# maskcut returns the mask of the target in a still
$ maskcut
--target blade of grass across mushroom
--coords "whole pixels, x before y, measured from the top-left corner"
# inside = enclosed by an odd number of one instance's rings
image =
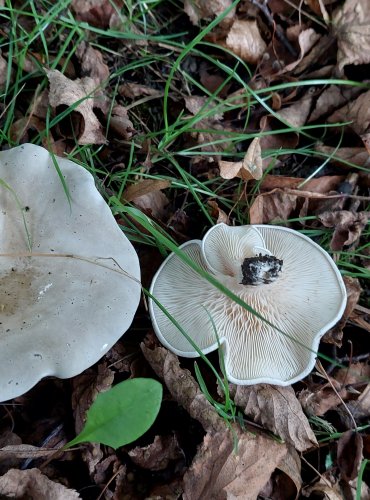
[[[27,222],[24,215],[24,208],[16,193],[14,189],[2,179],[0,177],[0,186],[1,186],[8,190],[12,195],[21,214],[25,231],[26,235],[27,243],[27,245],[29,252],[32,252],[32,241],[30,233],[27,226]]]
[[[270,321],[235,294],[220,282],[213,276],[203,269],[196,263],[184,252],[166,236],[162,230],[157,228],[156,224],[150,219],[138,210],[130,207],[123,207],[122,211],[128,214],[138,222],[172,252],[176,255],[192,269],[233,301],[276,331],[300,346],[312,353],[316,356],[329,362],[338,367],[344,367],[344,365],[336,361],[336,360],[309,347],[299,340],[294,338]],[[154,300],[157,306],[158,301]]]

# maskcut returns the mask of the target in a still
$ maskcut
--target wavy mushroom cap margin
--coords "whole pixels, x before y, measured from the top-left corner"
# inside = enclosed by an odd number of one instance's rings
[[[342,316],[346,303],[346,289],[339,271],[328,253],[310,239],[298,232],[287,228],[265,225],[231,227],[224,224],[218,224],[210,229],[202,240],[192,240],[178,247],[196,264],[215,278],[277,328],[273,327],[230,299],[189,266],[175,254],[171,254],[163,263],[153,279],[150,292],[176,320],[205,355],[218,348],[217,335],[223,350],[227,377],[230,382],[241,385],[264,383],[285,386],[302,379],[313,369],[320,339]],[[164,345],[179,356],[198,357],[197,352],[153,300],[149,300],[149,310],[156,334]]]
[[[11,399],[26,392],[45,376],[67,378],[77,375],[100,359],[130,326],[140,300],[140,269],[137,253],[116,222],[109,208],[96,188],[92,175],[74,162],[61,158],[56,159],[70,198],[66,194],[65,188],[49,153],[42,147],[26,144],[0,153],[0,401]]]

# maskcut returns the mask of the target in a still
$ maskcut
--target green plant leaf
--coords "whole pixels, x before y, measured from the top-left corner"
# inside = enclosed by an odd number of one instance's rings
[[[158,414],[162,399],[162,386],[158,381],[148,378],[135,378],[121,382],[106,392],[100,393],[88,411],[86,423],[80,434],[64,446],[64,450],[84,442],[94,442],[107,445],[115,449],[134,441],[145,433],[152,425]]]

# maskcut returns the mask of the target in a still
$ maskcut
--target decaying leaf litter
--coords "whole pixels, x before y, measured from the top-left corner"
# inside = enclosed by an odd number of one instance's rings
[[[197,385],[193,361],[179,358],[162,347],[152,332],[144,299],[129,332],[96,365],[70,380],[45,379],[25,395],[0,406],[0,492],[2,496],[49,498],[183,499],[262,498],[369,498],[369,444],[368,427],[370,417],[368,336],[370,331],[369,298],[369,194],[368,66],[370,62],[370,8],[367,0],[289,2],[282,0],[187,2],[176,6],[164,1],[151,8],[140,3],[137,10],[119,1],[63,2],[57,10],[47,2],[2,4],[0,36],[0,113],[2,149],[27,142],[39,143],[60,156],[67,155],[90,170],[119,223],[137,248],[141,264],[143,285],[147,287],[166,254],[126,207],[136,206],[179,244],[202,236],[212,224],[278,224],[301,231],[330,252],[344,276],[349,300],[342,320],[324,336],[318,351],[324,355],[311,374],[291,388],[264,384],[230,387],[230,395],[244,419],[228,426]],[[165,395],[160,413],[153,427],[140,439],[115,451],[105,445],[89,444],[49,459],[51,451],[61,447],[81,430],[87,411],[98,393],[127,378],[156,377],[164,384]],[[223,394],[205,363],[198,362],[211,395],[222,404]],[[209,355],[211,362],[218,367],[218,355]]]

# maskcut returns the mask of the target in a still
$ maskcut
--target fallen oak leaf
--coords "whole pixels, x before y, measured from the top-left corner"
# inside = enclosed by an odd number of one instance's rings
[[[232,386],[231,393],[236,404],[244,409],[244,413],[256,422],[272,432],[293,446],[299,451],[305,451],[317,445],[317,441],[313,432],[291,385],[286,387],[275,386],[268,384],[256,384],[252,386]]]
[[[87,77],[75,80],[71,80],[57,70],[45,70],[50,84],[49,99],[50,105],[55,109],[57,113],[61,112],[70,107],[74,108],[67,117],[59,122],[59,129],[62,135],[66,137],[74,137],[76,134],[78,144],[105,144],[106,140],[103,134],[101,125],[93,111],[94,101],[93,96],[93,92],[96,87],[96,82],[92,79]],[[73,126],[73,130],[71,130],[71,121]]]

